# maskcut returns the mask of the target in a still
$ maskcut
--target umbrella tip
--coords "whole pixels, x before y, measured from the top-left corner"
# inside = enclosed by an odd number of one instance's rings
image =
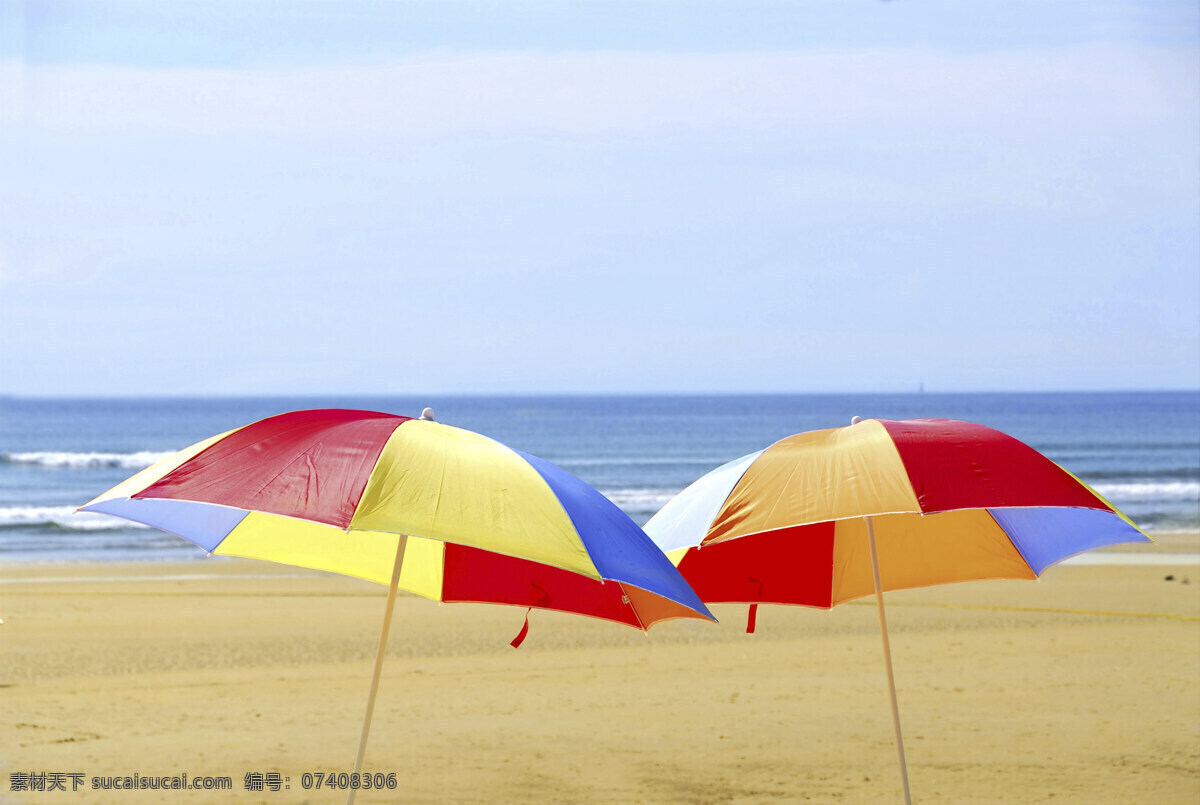
[[[435,414],[434,410],[430,407],[425,407],[422,412],[420,419],[428,421],[435,421]]]
[[[851,419],[851,425],[855,425],[859,424],[862,420],[861,417],[857,416],[853,416]]]

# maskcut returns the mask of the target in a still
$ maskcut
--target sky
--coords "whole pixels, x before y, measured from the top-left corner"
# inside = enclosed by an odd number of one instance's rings
[[[0,394],[30,396],[993,391],[1200,389],[1200,5],[1193,0],[805,0],[541,2],[312,0],[122,1],[0,0]]]

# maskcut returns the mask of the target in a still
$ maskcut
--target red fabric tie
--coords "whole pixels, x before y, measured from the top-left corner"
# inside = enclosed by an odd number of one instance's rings
[[[527,610],[523,627],[515,638],[511,641],[510,645],[514,648],[518,648],[522,643],[527,635],[529,628],[529,616],[533,607],[539,607],[543,608],[548,607],[551,602],[551,596],[542,585],[535,581],[530,584],[535,592],[540,594],[534,602]]]
[[[746,633],[752,635],[755,631],[758,602],[749,605]],[[751,577],[747,580],[752,583],[758,583],[758,597],[761,601],[764,584],[757,578]]]
[[[526,637],[529,630],[529,617],[532,607],[527,609],[523,627],[510,644],[514,648],[519,648]]]

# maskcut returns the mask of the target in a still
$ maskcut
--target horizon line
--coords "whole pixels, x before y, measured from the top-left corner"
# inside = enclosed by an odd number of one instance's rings
[[[829,390],[811,391],[795,390],[643,391],[580,391],[558,390],[528,391],[492,391],[308,392],[164,393],[90,392],[74,394],[33,394],[0,392],[0,400],[177,400],[312,399],[336,397],[367,399],[436,397],[448,398],[593,397],[734,397],[905,396],[1022,395],[1061,395],[1172,394],[1200,394],[1200,386],[1194,387],[1037,389],[903,390]]]

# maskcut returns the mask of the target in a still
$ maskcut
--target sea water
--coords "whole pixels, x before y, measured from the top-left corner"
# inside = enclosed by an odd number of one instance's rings
[[[438,421],[478,432],[558,464],[599,489],[641,525],[682,488],[714,467],[800,431],[845,426],[853,416],[887,418],[943,417],[978,422],[1001,430],[1038,449],[1094,487],[1149,533],[1200,529],[1200,393],[1194,392],[1122,393],[839,395],[577,396],[471,396],[171,399],[0,399],[0,562],[177,559],[203,556],[202,550],[179,538],[104,515],[77,513],[76,508],[153,462],[195,442],[273,414],[304,408],[361,408],[418,417],[426,405],[435,408]]]

